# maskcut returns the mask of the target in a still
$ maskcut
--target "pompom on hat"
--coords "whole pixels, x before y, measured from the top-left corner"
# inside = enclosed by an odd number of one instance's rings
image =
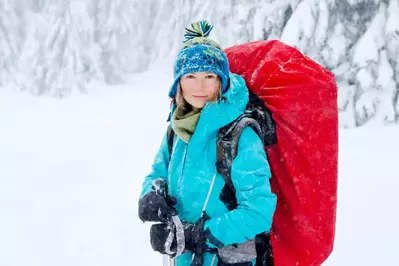
[[[208,37],[213,28],[206,20],[191,23],[191,28],[185,28],[186,30],[184,37],[184,46],[177,56],[174,67],[174,81],[169,91],[169,97],[174,98],[176,94],[180,79],[184,75],[188,73],[199,72],[210,72],[219,76],[221,80],[221,87],[222,93],[227,91],[229,79],[229,67],[226,55],[220,45],[216,42]]]

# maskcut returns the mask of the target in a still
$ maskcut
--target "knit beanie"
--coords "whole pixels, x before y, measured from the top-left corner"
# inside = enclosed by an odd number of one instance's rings
[[[208,37],[213,28],[206,20],[191,23],[191,28],[185,28],[186,31],[184,35],[184,46],[177,56],[174,67],[174,81],[169,91],[169,97],[175,97],[179,83],[180,78],[187,73],[200,72],[210,72],[219,76],[221,80],[221,89],[222,93],[227,91],[229,79],[229,67],[226,55],[220,45],[215,41]]]

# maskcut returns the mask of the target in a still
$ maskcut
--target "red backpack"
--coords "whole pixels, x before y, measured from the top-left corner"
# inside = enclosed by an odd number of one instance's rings
[[[275,266],[312,266],[321,265],[332,252],[334,242],[337,196],[338,126],[337,86],[333,75],[324,68],[292,47],[277,41],[258,41],[230,47],[225,50],[230,64],[230,71],[243,76],[250,91],[258,96],[271,114],[275,127],[276,144],[264,142],[272,173],[271,184],[272,190],[277,196],[277,207],[274,217],[270,237]]]

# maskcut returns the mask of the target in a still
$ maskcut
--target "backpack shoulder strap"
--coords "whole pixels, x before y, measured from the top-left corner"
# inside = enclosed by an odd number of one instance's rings
[[[169,154],[170,155],[169,157],[170,159],[172,151],[173,147],[173,144],[175,133],[171,125],[169,125],[167,131],[168,148]]]
[[[238,148],[238,144],[242,131],[245,127],[250,126],[258,135],[265,146],[277,144],[276,125],[271,111],[266,106],[264,100],[260,99],[258,95],[250,91],[249,92],[249,101],[244,113],[234,121],[219,130],[217,144],[217,160],[216,164],[218,172],[223,176],[227,185],[225,192],[227,194],[227,187],[235,196],[235,190],[231,178],[231,165],[237,154]]]
[[[222,190],[220,197],[221,199],[226,205],[229,210],[235,209],[237,206],[237,201],[235,195],[236,190],[232,181],[231,174],[231,166],[233,161],[237,155],[239,139],[244,128],[250,126],[261,137],[261,128],[259,124],[255,119],[248,117],[243,116],[239,118],[231,124],[220,130],[217,142],[217,154],[216,165],[218,172],[222,175],[224,179],[226,184]]]

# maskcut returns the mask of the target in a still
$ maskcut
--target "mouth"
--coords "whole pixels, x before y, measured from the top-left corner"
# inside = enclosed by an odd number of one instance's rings
[[[208,97],[206,96],[193,95],[192,97],[196,98],[197,99],[205,99]]]

